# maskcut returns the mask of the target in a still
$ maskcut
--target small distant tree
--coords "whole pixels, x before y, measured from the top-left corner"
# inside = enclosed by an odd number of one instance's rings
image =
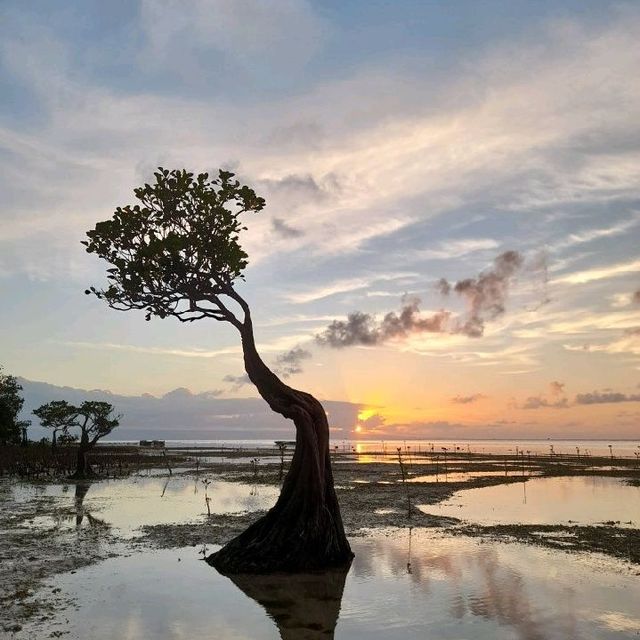
[[[74,437],[69,433],[69,429],[79,429],[79,442],[77,452],[76,472],[72,475],[77,478],[84,478],[93,475],[93,471],[87,459],[87,453],[96,445],[99,440],[113,431],[119,424],[120,416],[114,414],[114,408],[110,403],[97,401],[85,401],[79,407],[64,401],[52,401],[33,411],[39,417],[43,426],[54,430],[54,439],[59,431],[65,438]]]
[[[55,450],[58,442],[58,433],[61,433],[61,438],[69,435],[68,430],[76,425],[76,420],[79,412],[78,408],[68,403],[67,401],[62,400],[60,401],[53,401],[41,406],[33,411],[34,415],[40,419],[41,426],[52,431],[52,439],[51,441],[52,449]]]
[[[167,170],[160,168],[154,175],[155,181],[134,190],[136,204],[117,208],[112,218],[98,223],[87,234],[86,249],[109,262],[106,289],[87,289],[117,311],[142,310],[148,319],[172,317],[186,323],[206,319],[229,323],[239,332],[248,377],[272,410],[293,421],[296,428],[296,448],[277,503],[269,512],[207,560],[223,573],[261,573],[273,571],[302,571],[345,565],[354,557],[345,534],[334,485],[329,450],[329,427],[326,413],[320,402],[310,394],[286,385],[262,360],[256,348],[251,311],[248,304],[235,288],[234,283],[242,279],[249,258],[239,243],[239,235],[245,228],[239,217],[263,210],[265,201],[249,187],[240,183],[231,172],[220,170],[217,176],[211,178],[205,172],[196,176],[184,170]]]
[[[110,403],[98,401],[84,401],[79,408],[78,426],[80,430],[80,437],[77,455],[77,467],[74,476],[80,478],[93,475],[93,471],[87,460],[86,454],[96,445],[99,440],[109,434],[118,426],[122,415],[114,415],[114,408]]]
[[[26,443],[26,430],[30,423],[29,421],[19,420],[18,416],[23,406],[24,400],[21,395],[22,387],[14,376],[8,375],[2,373],[2,367],[0,367],[0,444],[15,444]]]

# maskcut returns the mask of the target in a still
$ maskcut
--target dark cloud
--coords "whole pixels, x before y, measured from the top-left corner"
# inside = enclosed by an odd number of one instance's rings
[[[404,297],[403,305],[399,313],[391,312],[385,315],[381,322],[377,322],[372,315],[357,311],[348,315],[345,321],[334,320],[322,333],[316,336],[317,343],[335,348],[340,348],[355,345],[372,345],[379,344],[392,339],[401,339],[417,333],[444,333],[451,313],[444,311],[440,311],[427,317],[421,317],[419,308],[420,299],[416,297]]]
[[[557,381],[552,381],[549,386],[550,388],[550,392],[552,396],[557,396],[561,395],[564,391],[565,383],[564,383]]]
[[[290,174],[278,179],[267,179],[259,181],[257,185],[259,189],[263,189],[271,196],[279,200],[283,200],[294,205],[311,201],[316,202],[323,202],[341,189],[339,179],[334,173],[329,173],[318,179],[309,174]]]
[[[452,285],[444,278],[438,282],[437,288],[444,296],[453,291],[466,300],[469,306],[469,312],[467,318],[456,327],[454,332],[464,334],[470,337],[481,337],[484,332],[486,321],[494,319],[505,312],[505,304],[511,280],[523,266],[524,260],[523,255],[516,251],[506,251],[495,258],[493,268],[481,273],[476,277],[461,280]]]
[[[444,278],[440,278],[442,279],[438,280],[435,286],[436,290],[443,296],[448,296],[450,293],[452,288],[450,283]]]
[[[382,415],[378,414],[374,414],[369,417],[363,420],[358,421],[359,426],[366,432],[375,430],[385,426],[386,420]]]
[[[283,238],[290,239],[301,237],[304,235],[304,231],[288,225],[285,221],[280,218],[272,218],[272,231]]]
[[[544,408],[569,408],[569,402],[567,398],[559,398],[561,399],[551,401],[541,396],[533,396],[528,398],[527,398],[521,408],[529,410]]]
[[[632,299],[634,303],[640,304],[640,289],[639,289],[635,291],[632,296]]]
[[[237,391],[245,385],[253,384],[246,373],[238,376],[230,375],[226,375],[222,380],[231,384],[230,390]]]
[[[624,402],[640,402],[640,394],[627,394],[619,392],[607,391],[599,392],[594,390],[594,392],[583,394],[577,394],[575,400],[576,404],[588,405],[595,404],[617,403]]]
[[[121,424],[110,437],[114,440],[130,440],[155,438],[178,439],[294,439],[295,428],[292,422],[273,412],[262,398],[224,398],[212,396],[209,392],[193,393],[184,388],[158,397],[148,394],[137,396],[127,396],[114,394],[107,391],[91,391],[30,381],[22,378],[18,381],[23,385],[25,402],[21,418],[33,418],[30,411],[51,400],[66,400],[76,405],[85,400],[109,401],[123,417]],[[333,431],[349,433],[358,421],[357,417],[362,408],[362,404],[327,400],[322,403],[330,417],[330,424]],[[33,440],[49,434],[34,421],[28,432]]]
[[[298,346],[277,357],[276,362],[277,373],[285,378],[302,372],[301,362],[312,357],[312,353]]]
[[[486,396],[482,394],[471,394],[473,395],[463,396],[458,395],[452,398],[451,397],[451,402],[455,404],[470,404],[486,398]]]
[[[316,336],[317,342],[323,345],[338,348],[356,345],[373,345],[382,343],[388,340],[406,338],[413,334],[424,333],[459,333],[472,337],[479,337],[483,335],[486,321],[493,319],[505,312],[505,303],[511,281],[524,264],[524,258],[518,251],[507,251],[495,258],[493,267],[474,278],[465,279],[452,284],[442,277],[436,284],[437,290],[443,295],[448,295],[454,291],[469,302],[469,311],[465,319],[451,327],[451,311],[441,310],[427,317],[420,316],[420,298],[404,296],[400,313],[390,312],[379,322],[370,314],[358,311],[348,314],[347,320],[335,320],[321,333]]]

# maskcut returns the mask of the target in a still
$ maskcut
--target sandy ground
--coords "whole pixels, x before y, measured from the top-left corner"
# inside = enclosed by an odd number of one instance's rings
[[[260,511],[238,515],[211,515],[202,523],[176,523],[141,527],[133,539],[124,539],[106,523],[86,513],[80,518],[70,498],[37,495],[25,503],[12,500],[11,486],[17,479],[0,478],[0,608],[3,612],[0,630],[10,636],[18,634],[26,621],[41,621],[44,629],[53,612],[74,605],[63,600],[54,590],[42,591],[45,579],[59,573],[70,572],[106,558],[152,549],[225,543],[259,516]],[[563,526],[521,525],[482,526],[465,524],[455,519],[426,515],[414,505],[436,504],[462,489],[524,481],[526,474],[561,475],[594,474],[620,477],[633,484],[639,483],[640,471],[631,461],[613,468],[608,460],[593,461],[589,466],[540,460],[524,468],[524,462],[496,460],[496,455],[449,461],[447,469],[449,474],[464,470],[484,471],[504,469],[506,475],[478,478],[471,482],[403,483],[399,465],[374,461],[360,465],[349,455],[334,467],[335,483],[348,536],[364,535],[382,527],[437,527],[456,535],[478,536],[543,545],[567,551],[600,552],[640,565],[640,530],[607,526]],[[192,460],[173,470],[174,476],[187,476],[196,480],[201,474],[223,480],[263,485],[280,483],[280,465],[278,456],[267,457],[262,451],[237,453],[237,462],[227,454],[217,462],[198,463],[196,471]],[[435,467],[431,460],[413,460],[406,470],[413,477],[434,473]],[[247,460],[258,455],[261,461],[256,471]],[[50,631],[45,637],[56,637],[57,631]],[[437,470],[443,474],[441,461]]]

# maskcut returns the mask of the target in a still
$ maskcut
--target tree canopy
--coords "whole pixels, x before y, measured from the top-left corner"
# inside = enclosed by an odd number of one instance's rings
[[[85,292],[106,301],[112,308],[119,310],[139,309],[146,311],[147,321],[153,316],[162,318],[173,316],[185,323],[206,317],[229,322],[240,328],[241,323],[220,296],[226,295],[236,300],[247,311],[231,284],[242,276],[249,259],[239,242],[239,234],[245,228],[239,218],[241,214],[260,211],[266,203],[252,189],[239,183],[231,172],[220,170],[217,178],[211,179],[207,173],[195,175],[184,170],[168,170],[160,168],[154,173],[155,182],[133,190],[139,204],[118,207],[111,219],[97,223],[94,229],[87,232],[89,240],[84,242],[87,252],[96,254],[113,265],[107,271],[108,287],[102,290],[92,287]]]
[[[91,447],[101,438],[107,435],[118,426],[120,417],[113,414],[114,408],[110,403],[95,401],[86,401],[77,407],[63,400],[49,402],[35,409],[33,413],[39,418],[43,427],[52,429],[55,433],[60,430],[64,435],[68,435],[70,429],[79,429],[81,444]]]
[[[77,417],[80,409],[61,399],[60,401],[53,401],[39,407],[32,412],[39,418],[42,427],[51,429],[55,432],[60,431],[66,431],[70,428],[76,426]]]

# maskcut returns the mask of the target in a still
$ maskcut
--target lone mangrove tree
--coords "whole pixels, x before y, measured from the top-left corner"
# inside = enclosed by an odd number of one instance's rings
[[[263,362],[256,348],[250,307],[233,286],[241,278],[249,259],[239,242],[239,234],[246,229],[240,219],[240,215],[260,212],[266,203],[251,188],[240,184],[231,172],[220,170],[217,177],[211,178],[205,172],[196,176],[184,170],[169,171],[161,168],[154,174],[155,182],[133,190],[138,204],[117,208],[111,219],[99,223],[87,234],[86,249],[113,265],[107,270],[108,286],[101,290],[92,287],[88,290],[116,310],[143,310],[147,319],[173,317],[185,323],[207,318],[228,323],[239,332],[244,355],[244,365],[249,378],[272,410],[293,421],[296,429],[296,449],[277,503],[269,512],[207,560],[222,573],[262,573],[274,571],[301,571],[345,565],[353,556],[345,535],[334,486],[329,451],[329,428],[326,414],[320,402],[311,395],[288,386]]]
[[[99,440],[112,432],[119,424],[120,416],[114,414],[114,408],[110,403],[99,401],[84,401],[78,407],[65,401],[52,401],[37,408],[33,412],[40,420],[43,427],[52,429],[52,446],[55,447],[56,437],[59,432],[67,438],[71,429],[78,429],[80,438],[77,447],[77,454],[76,469],[72,477],[80,479],[93,476],[94,472],[87,458],[88,452],[96,445]]]

